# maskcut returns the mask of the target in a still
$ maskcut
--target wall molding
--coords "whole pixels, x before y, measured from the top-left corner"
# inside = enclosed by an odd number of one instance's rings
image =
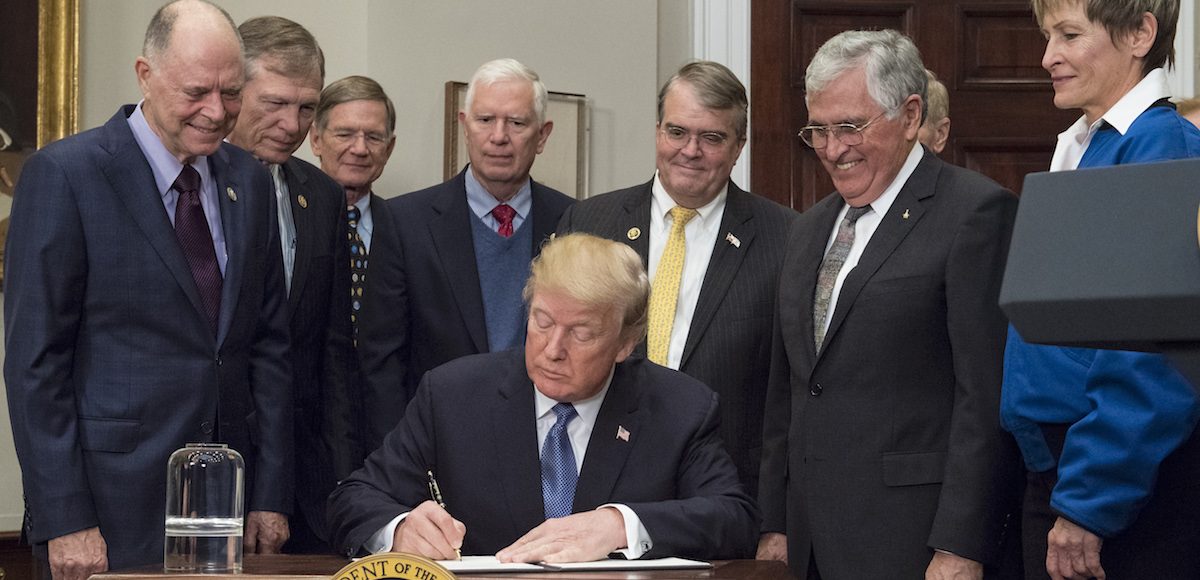
[[[693,0],[691,8],[692,24],[692,58],[715,61],[727,66],[750,91],[750,0]],[[747,144],[731,174],[732,180],[744,189],[749,189],[750,148]]]

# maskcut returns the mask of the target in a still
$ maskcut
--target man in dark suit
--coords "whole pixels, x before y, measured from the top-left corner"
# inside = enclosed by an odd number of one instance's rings
[[[266,16],[249,19],[239,26],[245,49],[246,76],[241,113],[228,141],[248,151],[269,168],[274,186],[291,336],[295,416],[294,428],[295,446],[304,458],[293,465],[296,488],[296,504],[285,551],[293,553],[328,552],[323,502],[339,480],[345,477],[360,459],[350,379],[353,361],[349,324],[350,298],[346,214],[341,187],[316,167],[291,155],[304,141],[313,120],[324,78],[324,57],[316,40],[304,27],[286,18]]]
[[[82,579],[97,571],[163,561],[166,462],[173,451],[189,442],[225,442],[248,457],[246,543],[249,551],[275,551],[283,540],[276,534],[292,505],[292,397],[282,269],[268,174],[244,151],[222,142],[238,115],[244,66],[237,32],[227,14],[205,1],[182,0],[160,8],[151,21],[135,70],[144,101],[121,108],[104,126],[52,144],[30,158],[18,184],[7,251],[5,286],[5,381],[27,505],[27,533],[57,578]]]
[[[524,341],[524,309],[520,294],[531,261],[573,199],[529,179],[530,168],[552,131],[552,122],[545,120],[546,90],[535,72],[512,58],[487,62],[476,71],[468,86],[465,109],[459,113],[470,160],[468,167],[446,183],[392,199],[389,203],[393,220],[387,232],[374,236],[388,251],[374,256],[359,323],[358,350],[365,383],[364,403],[368,413],[366,451],[374,450],[397,422],[423,373],[459,356],[514,348]]]
[[[502,561],[590,561],[618,552],[629,558],[677,555],[711,559],[744,557],[753,551],[758,515],[717,435],[717,395],[690,377],[629,356],[645,332],[649,283],[637,254],[624,245],[585,234],[573,234],[552,240],[534,262],[524,296],[530,302],[525,349],[466,357],[427,372],[404,418],[362,469],[340,485],[329,500],[337,544],[348,554],[394,550],[437,558],[494,553]],[[433,472],[445,506],[430,501]]]
[[[983,176],[941,162],[916,141],[925,108],[926,76],[917,48],[901,33],[886,31],[840,33],[819,49],[806,73],[809,124],[801,133],[832,178],[838,194],[826,197],[797,220],[782,271],[772,376],[768,390],[760,503],[766,518],[758,557],[786,559],[797,576],[827,580],[889,578],[982,578],[985,564],[996,561],[1017,467],[1013,446],[997,425],[1005,320],[996,303],[1017,199]]]
[[[740,189],[729,177],[746,141],[747,101],[744,85],[725,66],[702,60],[684,66],[666,82],[659,93],[656,174],[648,183],[594,197],[568,209],[559,225],[559,231],[583,231],[625,243],[637,251],[653,276],[654,298],[651,302],[650,360],[701,380],[721,395],[721,435],[748,490],[757,493],[764,399],[769,368],[771,326],[788,228],[796,214],[789,209]],[[672,261],[663,258],[670,254],[674,207],[697,211],[683,229],[684,261],[674,276],[667,272]],[[663,344],[655,344],[655,329],[662,329]],[[645,356],[646,344],[638,349]]]
[[[384,239],[394,239],[385,232],[393,221],[386,201],[374,193],[373,184],[381,175],[395,146],[395,111],[393,103],[378,83],[371,78],[354,75],[333,82],[322,91],[316,111],[316,130],[311,133],[311,148],[319,159],[322,170],[344,188],[350,227],[347,247],[351,248],[352,265],[350,274],[352,303],[351,319],[355,328],[362,303],[375,233],[380,230]]]

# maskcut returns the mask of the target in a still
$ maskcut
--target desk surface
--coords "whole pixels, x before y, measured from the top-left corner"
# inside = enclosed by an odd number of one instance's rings
[[[307,555],[245,555],[242,575],[222,574],[188,575],[163,573],[160,566],[150,566],[129,570],[92,575],[91,580],[230,580],[250,580],[246,576],[254,576],[254,580],[327,580],[349,562],[345,559],[337,556]],[[714,562],[714,568],[706,570],[681,570],[614,572],[457,575],[462,578],[504,580],[577,580],[749,579],[762,580],[786,580],[792,578],[783,563],[746,560]]]

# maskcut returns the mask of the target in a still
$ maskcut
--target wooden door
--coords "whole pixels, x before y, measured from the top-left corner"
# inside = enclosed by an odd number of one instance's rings
[[[1047,170],[1058,134],[1073,122],[1080,112],[1056,110],[1047,73],[1039,66],[1045,43],[1027,2],[976,0],[756,0],[752,4],[751,177],[752,191],[803,211],[834,190],[831,182],[814,153],[796,135],[808,120],[804,99],[804,72],[812,56],[824,41],[844,30],[893,28],[913,38],[925,63],[947,86],[950,98],[951,133],[942,159],[986,174],[1019,194],[1025,173]]]

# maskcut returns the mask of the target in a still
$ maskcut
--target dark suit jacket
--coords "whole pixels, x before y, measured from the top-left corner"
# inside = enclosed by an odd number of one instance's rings
[[[216,338],[208,325],[192,275],[165,210],[151,171],[125,120],[134,106],[125,106],[102,127],[54,143],[28,159],[18,185],[7,249],[5,285],[5,380],[28,512],[29,539],[39,542],[98,525],[107,543],[110,568],[119,568],[162,561],[166,464],[171,452],[189,442],[223,441],[247,456],[247,509],[289,512],[292,505],[292,399],[283,275],[271,181],[263,167],[242,150],[225,144],[208,160],[216,182],[228,257]]]
[[[356,553],[365,541],[396,516],[429,499],[426,469],[435,471],[448,511],[467,526],[462,554],[493,554],[544,521],[533,387],[526,373],[522,349],[462,358],[428,372],[400,424],[367,460],[365,467],[337,488],[330,499],[330,516],[337,547],[348,554]],[[594,426],[576,488],[573,512],[587,511],[608,503],[624,503],[638,515],[654,543],[647,558],[674,555],[713,559],[751,557],[757,538],[758,511],[739,483],[731,462],[717,439],[717,395],[693,379],[637,358],[618,365]],[[613,436],[621,426],[629,432],[628,442]]]
[[[771,330],[779,278],[789,227],[797,214],[788,208],[742,190],[730,181],[720,230],[705,276],[678,370],[704,382],[721,396],[722,417],[720,434],[748,490],[757,494],[764,400],[770,363]],[[647,265],[653,180],[647,183],[587,199],[565,211],[558,232],[580,231],[625,243],[637,251]],[[627,234],[631,227],[639,227],[643,234],[631,241]],[[727,233],[736,237],[741,246],[735,246],[725,238]],[[645,356],[645,342],[638,346],[638,355]]]
[[[305,522],[319,538],[327,538],[323,503],[337,483],[361,463],[362,457],[356,424],[356,407],[350,381],[355,357],[350,339],[350,281],[345,194],[343,188],[316,167],[293,156],[284,164],[283,171],[289,192],[292,216],[296,231],[296,248],[291,289],[288,297],[294,378],[295,420],[295,446],[305,459],[295,463],[296,499]]]
[[[482,296],[474,249],[470,219],[476,219],[467,204],[464,174],[469,167],[448,182],[391,199],[388,203],[392,220],[387,227],[381,227],[384,215],[374,216],[377,230],[373,235],[373,250],[359,330],[359,355],[365,381],[364,399],[369,421],[366,451],[375,449],[396,424],[423,374],[436,366],[462,356],[489,351]],[[533,226],[533,256],[537,256],[544,241],[550,236],[563,212],[575,200],[533,181],[531,217],[521,227]]]
[[[775,361],[768,393],[760,502],[765,514],[764,531],[787,532],[790,565],[797,575],[804,577],[812,552],[824,579],[921,578],[935,548],[989,563],[997,556],[1014,459],[1012,445],[999,428],[998,412],[1006,322],[998,306],[998,293],[1017,200],[1011,193],[978,174],[944,163],[926,151],[844,283],[821,352],[814,353],[812,304],[819,267],[843,200],[838,194],[827,197],[797,219],[781,277]]]

